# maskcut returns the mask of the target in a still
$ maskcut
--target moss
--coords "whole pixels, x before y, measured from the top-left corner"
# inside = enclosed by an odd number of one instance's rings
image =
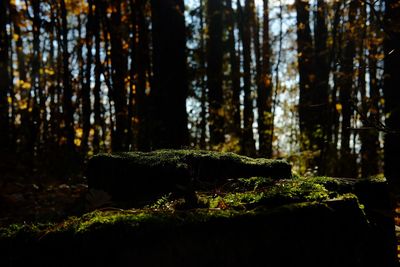
[[[211,190],[196,192],[201,204],[189,209],[182,209],[184,198],[168,193],[140,208],[132,209],[107,208],[94,211],[78,217],[71,217],[62,222],[45,225],[12,225],[6,228],[0,229],[0,247],[8,257],[9,264],[4,266],[24,266],[30,261],[43,263],[42,266],[54,266],[54,262],[63,262],[65,266],[87,265],[106,266],[125,266],[131,264],[133,258],[138,266],[206,266],[210,265],[233,266],[256,265],[261,261],[270,266],[291,266],[305,264],[312,266],[378,266],[382,259],[377,251],[383,243],[380,220],[371,220],[371,213],[376,206],[358,196],[364,194],[362,189],[378,188],[383,183],[338,179],[326,177],[285,179],[277,181],[268,177],[257,176],[232,180]],[[115,259],[122,259],[119,265],[114,263]],[[292,245],[289,258],[287,248]],[[377,260],[369,265],[372,258]],[[247,261],[254,259],[251,264]],[[245,258],[246,262],[239,262]]]
[[[183,206],[184,199],[174,198],[173,194],[166,194],[145,207],[138,209],[124,209],[112,208],[94,211],[79,217],[71,217],[61,223],[48,225],[13,225],[0,231],[0,236],[4,238],[23,233],[30,236],[41,233],[43,234],[68,232],[79,234],[98,230],[111,225],[123,225],[129,228],[139,228],[144,225],[176,225],[207,221],[213,218],[227,218],[252,214],[256,211],[268,212],[295,204],[292,208],[325,203],[334,200],[342,200],[357,199],[356,195],[348,193],[343,194],[329,190],[324,185],[336,184],[336,179],[321,177],[313,179],[303,178],[274,181],[268,178],[258,177],[245,178],[243,178],[224,188],[228,191],[221,191],[217,193],[210,191],[197,193],[200,203],[196,209],[186,210],[179,209]]]
[[[200,194],[200,199],[204,202],[208,203],[208,208],[218,208],[227,209],[231,208],[236,209],[244,209],[253,208],[260,205],[275,206],[290,203],[300,202],[323,201],[328,199],[337,197],[339,195],[337,192],[326,189],[324,185],[317,183],[312,180],[305,178],[293,180],[282,180],[272,183],[270,181],[257,178],[252,178],[247,181],[243,180],[242,182],[247,185],[251,184],[252,189],[245,191],[223,192],[214,195],[206,194]]]
[[[6,227],[1,227],[0,230],[0,239],[5,239],[21,237],[26,238],[33,238],[38,237],[39,233],[45,232],[46,231],[51,228],[54,224],[55,223],[18,223],[16,224],[12,224]]]
[[[195,190],[208,190],[214,187],[224,185],[227,181],[258,176],[274,179],[291,178],[291,166],[285,161],[259,158],[255,159],[231,153],[226,153],[197,150],[160,150],[151,152],[131,152],[108,154],[99,154],[90,159],[87,170],[87,175],[89,188],[97,189],[107,192],[117,201],[129,201],[136,204],[148,201],[152,201],[168,193],[172,193],[191,198]]]
[[[80,217],[71,217],[62,222],[57,224],[39,225],[31,224],[11,225],[6,228],[1,228],[0,239],[13,239],[20,235],[26,238],[40,239],[46,236],[59,233],[78,235],[84,235],[88,233],[100,232],[104,229],[129,229],[130,232],[134,231],[139,231],[147,227],[159,228],[178,227],[202,223],[207,223],[216,220],[228,220],[245,217],[246,218],[291,212],[305,208],[317,207],[329,203],[312,201],[306,202],[296,202],[283,205],[279,205],[274,208],[267,208],[260,205],[256,208],[245,210],[238,210],[234,208],[241,204],[247,204],[259,202],[263,197],[254,194],[237,194],[228,196],[222,199],[229,205],[229,209],[223,209],[215,207],[211,204],[209,208],[184,211],[177,211],[153,209],[129,210],[99,210],[88,213]],[[353,198],[349,195],[340,199],[342,201],[346,201]]]

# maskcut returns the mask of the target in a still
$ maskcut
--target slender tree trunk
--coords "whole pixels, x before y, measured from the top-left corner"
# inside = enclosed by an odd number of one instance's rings
[[[240,17],[239,31],[241,36],[243,48],[243,85],[244,97],[243,126],[244,124],[242,139],[242,150],[243,154],[253,156],[255,155],[255,143],[253,133],[253,127],[254,117],[253,108],[251,73],[251,34],[254,29],[253,24],[254,1],[250,0],[246,1],[244,9],[240,6],[240,1],[238,1],[238,6]]]
[[[328,129],[330,126],[326,119],[328,115],[329,103],[329,75],[328,48],[327,44],[328,34],[326,18],[327,16],[327,5],[325,0],[318,0],[317,3],[315,34],[315,92],[312,93],[313,111],[315,118],[313,130],[314,132],[313,141],[316,148],[320,153],[315,162],[318,167],[318,173],[321,175],[326,173],[327,153],[328,148],[327,135]]]
[[[398,173],[398,168],[400,160],[400,104],[400,87],[400,30],[400,6],[398,1],[394,0],[385,0],[385,29],[384,50],[385,54],[384,63],[384,91],[386,124],[389,132],[385,134],[384,155],[384,167],[385,175],[391,185],[394,192],[399,193],[400,191],[400,179]]]
[[[351,104],[353,93],[353,78],[355,50],[355,38],[356,38],[354,29],[355,25],[358,6],[358,0],[350,2],[348,21],[346,35],[347,42],[344,48],[344,53],[342,63],[340,69],[342,77],[341,76],[338,88],[340,96],[340,101],[342,109],[341,139],[340,160],[341,158],[339,175],[345,177],[356,177],[357,175],[355,163],[355,160],[351,152],[350,145],[350,131],[352,111]]]
[[[315,125],[314,121],[316,117],[314,116],[313,94],[315,90],[315,76],[314,71],[315,69],[313,53],[313,47],[310,28],[309,11],[310,7],[308,1],[296,0],[295,3],[297,14],[297,39],[298,53],[299,83],[300,94],[299,103],[299,116],[301,140],[301,151],[307,151],[314,150],[314,137],[313,139]]]
[[[323,168],[325,175],[333,176],[337,175],[337,157],[338,159],[337,151],[337,147],[339,131],[339,113],[337,107],[338,76],[339,73],[337,64],[340,53],[341,55],[342,37],[342,33],[340,27],[340,20],[342,16],[341,8],[342,4],[341,0],[332,4],[334,14],[332,24],[331,37],[333,41],[329,47],[330,51],[328,59],[328,66],[329,68],[328,73],[333,73],[333,84],[332,89],[330,92],[330,100],[328,108],[327,120],[326,125],[328,126],[326,132],[326,138],[327,142],[326,146],[326,150],[323,156],[324,165]]]
[[[70,57],[68,49],[68,33],[67,16],[67,12],[64,0],[60,0],[60,6],[62,26],[61,33],[62,31],[62,39],[63,61],[63,107],[65,128],[66,140],[67,146],[69,150],[74,151],[75,149],[74,140],[75,136],[74,127],[74,121],[73,117],[74,111],[72,103],[72,89],[70,72],[69,67],[69,57]]]
[[[360,74],[364,73],[364,77],[359,86],[362,90],[362,111],[368,118],[368,122],[363,121],[363,125],[368,128],[360,133],[361,143],[361,167],[362,177],[368,177],[379,173],[379,157],[378,152],[380,147],[379,142],[379,134],[377,130],[371,127],[370,122],[379,121],[379,103],[380,95],[377,83],[377,63],[376,59],[377,51],[377,44],[372,42],[370,44],[369,55],[366,59],[365,54],[361,55],[361,51],[364,51],[366,40],[374,40],[379,31],[373,14],[370,14],[369,21],[370,21],[368,29],[367,26],[367,18],[366,5],[364,5],[362,9],[362,13],[360,17],[363,21],[360,22],[366,27],[363,30],[362,35],[359,39],[364,40],[364,42],[360,42],[360,46],[359,50],[360,56],[364,56],[364,57],[361,61]],[[369,99],[366,95],[366,85],[365,76],[367,63],[368,63],[369,77]]]
[[[95,43],[95,48],[96,52],[95,56],[94,79],[94,90],[93,88],[94,104],[93,108],[94,116],[94,128],[93,145],[93,149],[94,153],[98,153],[100,150],[100,142],[101,138],[100,133],[104,136],[104,131],[100,130],[106,128],[102,126],[103,123],[101,119],[101,82],[100,78],[102,70],[101,55],[101,50],[100,43],[101,41],[100,30],[94,31]],[[100,13],[98,4],[98,0],[95,0],[96,5],[94,21],[94,25],[99,29],[101,29]]]
[[[209,113],[210,143],[212,147],[224,143],[225,139],[224,134],[223,97],[222,82],[223,77],[222,68],[223,52],[222,48],[223,44],[222,37],[223,30],[222,19],[223,6],[221,0],[207,0],[207,7],[208,36],[207,43],[207,85],[208,89]]]
[[[187,62],[186,49],[186,30],[184,14],[184,0],[151,0],[152,17],[153,47],[153,61],[154,83],[153,92],[152,96],[154,101],[154,113],[156,124],[153,132],[154,136],[153,143],[155,148],[180,148],[189,144],[189,134],[187,126],[188,122],[186,108],[186,100],[188,92],[188,82],[186,60]]]
[[[53,3],[50,8],[51,12],[50,25],[50,42],[49,61],[54,73],[51,77],[52,83],[49,88],[50,106],[50,129],[48,134],[49,136],[49,142],[53,144],[57,143],[57,137],[58,129],[59,125],[58,118],[59,117],[56,105],[59,105],[56,103],[57,91],[57,78],[59,70],[57,68],[57,64],[55,58],[55,48],[54,43],[56,39],[55,37],[56,21],[55,19],[56,13],[54,9],[56,8]]]
[[[82,88],[82,122],[83,120],[81,149],[84,154],[88,151],[88,141],[90,133],[91,123],[90,124],[91,110],[91,105],[90,94],[91,90],[92,64],[93,60],[92,49],[94,30],[93,9],[93,0],[88,0],[88,14],[86,28],[86,47],[87,51],[86,64],[85,81]]]
[[[137,62],[138,45],[137,42],[138,36],[138,32],[137,28],[140,27],[137,19],[138,15],[138,6],[136,0],[129,0],[130,14],[130,47],[129,54],[130,60],[129,79],[128,102],[128,140],[129,150],[137,150],[138,142],[136,142],[140,125],[138,122],[137,113],[135,109],[136,105],[136,99],[135,99],[137,92],[137,70],[136,66]]]
[[[261,74],[258,81],[258,96],[257,100],[258,114],[258,122],[259,144],[259,154],[266,157],[272,157],[273,124],[272,107],[272,92],[273,88],[270,58],[271,56],[271,51],[269,33],[269,0],[264,0],[263,23],[263,34],[262,49]]]
[[[41,95],[42,91],[40,87],[40,70],[41,66],[40,61],[40,31],[41,27],[40,8],[40,1],[36,0],[32,0],[31,3],[33,14],[32,20],[33,48],[33,52],[31,64],[31,91],[29,94],[29,105],[28,103],[29,118],[26,119],[30,121],[29,123],[28,144],[28,149],[30,152],[32,157],[34,156],[37,150],[39,142],[39,135],[41,122],[40,117],[40,103]]]
[[[230,78],[232,85],[232,133],[239,141],[241,137],[241,122],[240,99],[240,94],[241,90],[240,83],[240,59],[236,50],[236,45],[239,40],[235,40],[235,22],[237,17],[234,10],[232,6],[232,0],[226,0],[226,7],[228,11],[227,18],[229,55],[229,59],[231,67]]]
[[[127,143],[128,121],[127,99],[126,94],[127,93],[125,81],[127,73],[127,65],[126,54],[124,50],[122,41],[123,37],[122,34],[121,11],[121,0],[111,1],[112,11],[109,27],[111,47],[111,58],[112,66],[111,64],[112,73],[111,71],[112,83],[112,98],[114,102],[115,112],[115,128],[112,143],[112,147],[113,151],[120,151],[127,150],[126,143]]]
[[[149,97],[147,93],[146,95],[146,90],[148,90],[148,81],[147,72],[149,68],[149,53],[148,49],[149,45],[148,35],[149,37],[148,27],[144,13],[146,6],[146,1],[139,0],[137,4],[138,11],[137,15],[138,23],[138,48],[136,52],[137,64],[137,73],[136,104],[136,109],[137,117],[139,122],[138,137],[138,149],[144,151],[149,150],[151,145],[150,134],[150,123],[148,114],[149,108]]]
[[[5,0],[0,3],[0,70],[0,152],[7,152],[9,147],[10,133],[9,108],[8,100],[8,96],[10,89],[9,56],[9,37],[7,31],[7,16],[9,8],[9,1]]]
[[[200,21],[200,54],[199,58],[201,71],[200,83],[201,89],[201,98],[200,100],[201,104],[200,123],[199,128],[200,126],[200,140],[199,144],[201,149],[206,149],[207,125],[207,108],[206,104],[207,100],[207,86],[205,78],[206,66],[206,53],[205,32],[204,9],[204,0],[200,0],[200,7],[199,5],[200,13],[199,17]]]

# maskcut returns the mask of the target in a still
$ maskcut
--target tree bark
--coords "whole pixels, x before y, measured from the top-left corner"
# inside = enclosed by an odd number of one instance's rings
[[[95,55],[94,80],[94,90],[93,88],[94,104],[93,108],[94,116],[94,128],[93,145],[93,149],[94,153],[98,153],[100,150],[100,132],[104,137],[104,132],[101,131],[102,128],[104,129],[106,127],[102,127],[102,122],[101,117],[101,98],[100,94],[101,90],[101,82],[100,78],[102,69],[101,59],[100,36],[100,30],[94,32],[96,54]],[[94,24],[98,29],[101,29],[100,13],[98,4],[98,0],[95,0],[96,6],[94,17]]]
[[[187,62],[186,49],[186,30],[184,14],[184,0],[151,0],[152,20],[153,52],[153,63],[154,81],[152,90],[153,106],[153,114],[155,122],[153,126],[153,148],[181,148],[189,144],[189,134],[187,126],[188,122],[186,108],[186,100],[188,92],[188,82],[186,60]]]
[[[310,7],[308,1],[296,0],[295,3],[297,14],[297,34],[299,81],[300,98],[299,99],[299,112],[300,132],[301,136],[300,140],[301,144],[301,149],[303,152],[315,150],[314,133],[315,108],[313,101],[315,90],[315,73],[314,75],[315,65],[313,51],[313,46],[310,27],[309,13]],[[318,113],[317,117],[321,115]]]
[[[400,87],[399,89],[400,81],[400,6],[398,1],[394,0],[385,0],[385,29],[384,50],[385,54],[384,63],[384,85],[383,89],[385,102],[385,107],[386,125],[389,132],[385,134],[384,153],[384,167],[385,175],[391,185],[394,192],[399,193],[400,191],[400,187],[399,170],[398,170],[400,159],[400,104]]]
[[[62,39],[63,61],[63,108],[65,129],[66,143],[69,150],[74,151],[75,149],[74,140],[75,136],[74,127],[74,118],[73,120],[74,111],[72,103],[72,89],[70,73],[69,66],[69,61],[70,55],[68,49],[68,33],[67,16],[67,12],[64,0],[60,0],[60,6],[62,26],[61,33],[62,31]]]
[[[223,100],[222,80],[223,78],[222,66],[223,56],[223,47],[222,34],[223,32],[222,17],[223,8],[222,1],[218,0],[207,0],[207,16],[208,28],[207,51],[207,85],[208,89],[209,111],[210,146],[214,147],[225,142],[224,131]]]
[[[273,88],[270,58],[271,56],[271,50],[269,34],[269,0],[264,0],[263,23],[262,59],[260,63],[261,67],[261,73],[258,82],[257,104],[258,110],[258,122],[259,144],[259,155],[271,158],[272,156],[273,123],[272,108],[272,92]]]
[[[146,93],[148,82],[147,72],[149,68],[149,55],[148,48],[149,44],[148,35],[148,26],[146,22],[145,11],[146,5],[146,1],[140,0],[136,2],[137,6],[137,11],[136,18],[137,16],[138,34],[138,48],[136,52],[137,65],[136,66],[137,71],[136,104],[136,112],[138,120],[138,139],[137,141],[138,145],[138,149],[142,151],[146,151],[150,149],[150,123],[148,115],[149,105],[149,97]]]
[[[127,151],[126,143],[127,145],[128,122],[127,97],[127,93],[125,79],[127,75],[127,63],[126,54],[123,47],[123,41],[121,17],[121,0],[114,0],[110,2],[112,9],[111,17],[108,30],[110,34],[111,52],[111,67],[112,89],[112,98],[114,102],[115,112],[115,127],[112,142],[112,147],[113,151]]]
[[[254,29],[253,21],[254,7],[254,1],[250,0],[246,1],[244,9],[240,6],[240,1],[238,1],[238,7],[240,16],[239,31],[241,36],[243,49],[243,82],[244,102],[243,120],[242,149],[242,153],[246,155],[253,156],[255,155],[255,143],[253,133],[253,124],[254,120],[253,105],[252,91],[251,72],[251,43],[252,39],[251,36]]]
[[[93,60],[92,49],[94,30],[93,7],[93,0],[88,0],[88,14],[86,28],[86,47],[87,51],[86,66],[85,81],[82,88],[82,119],[83,123],[82,132],[82,136],[81,149],[84,154],[87,152],[88,146],[88,141],[90,133],[91,125],[90,119],[91,115],[91,103],[90,96],[91,90],[92,64]]]
[[[7,32],[7,15],[9,8],[9,1],[5,0],[0,3],[0,69],[0,152],[7,152],[9,147],[10,133],[9,108],[8,100],[8,96],[10,89],[9,56],[9,36]]]
[[[361,40],[365,40],[364,42],[360,41],[360,50],[364,48],[366,44],[364,43],[371,39],[369,53],[368,57],[364,57],[361,62],[361,66],[360,70],[364,73],[364,77],[360,84],[362,99],[362,111],[369,121],[364,121],[363,124],[367,129],[360,133],[361,145],[361,169],[362,177],[368,177],[379,173],[379,164],[380,162],[378,153],[380,148],[379,139],[379,134],[377,130],[372,127],[371,122],[378,121],[380,116],[379,107],[380,94],[377,82],[377,63],[376,59],[377,51],[377,44],[373,41],[379,36],[379,31],[373,14],[369,14],[369,27],[367,28],[367,19],[366,5],[364,5],[362,9],[362,17],[361,15],[362,22],[365,26],[362,33]],[[367,64],[368,62],[369,80],[369,99],[366,95],[366,89],[367,85],[365,79],[365,74],[367,70]]]
[[[236,139],[240,140],[241,136],[241,121],[240,98],[240,94],[241,90],[240,85],[240,59],[236,50],[236,44],[240,41],[235,39],[235,23],[237,16],[232,6],[232,0],[226,0],[227,16],[228,39],[229,59],[231,69],[230,76],[232,90],[232,98],[231,102],[232,108],[232,115],[231,130],[233,135]]]
[[[199,59],[201,71],[200,77],[201,95],[200,102],[201,108],[199,129],[200,127],[200,136],[199,145],[201,149],[206,149],[207,145],[206,141],[207,133],[207,88],[205,72],[206,72],[206,54],[205,31],[204,7],[204,0],[200,0],[199,10],[200,28],[200,50]]]
[[[315,162],[318,167],[318,172],[321,176],[326,173],[327,153],[327,133],[330,126],[327,124],[327,120],[329,105],[329,75],[328,48],[327,44],[328,34],[326,18],[327,16],[327,10],[326,1],[322,0],[318,0],[317,3],[315,34],[315,90],[312,94],[313,113],[317,116],[314,117],[314,125],[312,129],[314,133],[312,139],[316,149],[320,152],[318,157],[316,158]]]
[[[357,177],[357,170],[354,156],[352,154],[350,147],[350,137],[351,133],[350,131],[352,111],[351,102],[354,94],[353,92],[354,88],[353,83],[354,63],[355,52],[355,43],[356,35],[355,37],[356,18],[358,6],[358,1],[352,1],[350,4],[347,26],[345,35],[347,40],[344,50],[343,60],[340,69],[341,75],[338,87],[339,93],[339,98],[342,110],[341,138],[339,175],[343,177]]]

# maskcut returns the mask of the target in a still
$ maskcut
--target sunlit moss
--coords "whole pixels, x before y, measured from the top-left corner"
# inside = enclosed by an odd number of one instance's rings
[[[185,200],[181,198],[175,198],[170,194],[164,195],[153,203],[144,207],[135,209],[128,209],[110,208],[91,212],[78,217],[71,217],[60,223],[38,224],[16,224],[0,229],[0,238],[12,238],[17,236],[38,237],[54,233],[64,233],[83,234],[107,228],[111,226],[125,229],[141,229],[141,227],[166,226],[177,227],[194,223],[201,223],[216,219],[227,219],[246,216],[275,213],[283,210],[287,211],[307,207],[322,205],[333,206],[344,201],[354,203],[363,214],[364,206],[353,192],[354,186],[354,181],[324,177],[290,179],[275,181],[268,178],[257,177],[236,180],[233,186],[228,186],[217,192],[213,191],[197,192],[199,200],[198,206],[187,209],[181,209]]]

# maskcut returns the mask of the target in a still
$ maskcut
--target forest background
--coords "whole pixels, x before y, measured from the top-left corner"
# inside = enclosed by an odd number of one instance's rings
[[[114,151],[146,151],[163,148],[193,148],[229,151],[255,157],[287,158],[300,175],[324,175],[344,177],[365,177],[383,174],[400,190],[396,166],[400,161],[400,2],[395,0],[312,0],[186,0],[0,0],[0,165],[4,179],[67,179],[79,174],[86,159],[96,153]]]

